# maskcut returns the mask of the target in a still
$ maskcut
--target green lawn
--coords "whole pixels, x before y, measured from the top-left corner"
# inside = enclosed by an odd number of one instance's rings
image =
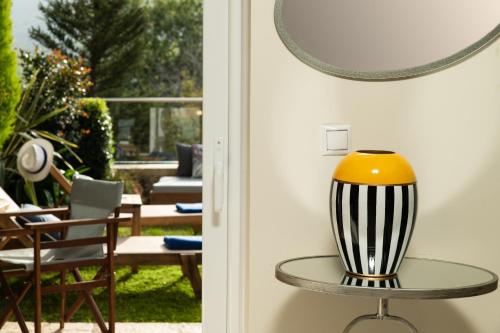
[[[183,277],[179,266],[140,266],[138,274],[132,274],[130,268],[126,267],[116,269],[116,303],[117,321],[122,322],[201,322],[201,301],[195,297],[189,281]],[[59,314],[59,294],[44,296],[42,305],[43,321],[58,322]],[[143,228],[143,235],[185,234],[193,234],[192,228],[173,229],[151,228]],[[107,316],[107,293],[105,289],[97,289],[94,293],[96,301],[105,316]],[[21,305],[24,316],[30,321],[33,316],[33,299],[32,294],[28,294]],[[85,304],[71,321],[78,322],[94,322],[93,317]],[[42,283],[58,282],[58,274],[44,275]],[[90,279],[96,271],[95,269],[86,269],[81,271],[85,279]],[[70,293],[67,297],[68,308],[77,297],[77,293]],[[120,229],[120,235],[127,235],[130,229]],[[18,291],[21,284],[15,280],[13,288]],[[0,309],[6,304],[1,298]]]

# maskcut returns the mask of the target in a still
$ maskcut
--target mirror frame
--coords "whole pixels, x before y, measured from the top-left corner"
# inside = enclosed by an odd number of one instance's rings
[[[283,5],[285,0],[276,0],[274,10],[274,16],[275,26],[279,36],[289,51],[305,64],[318,70],[326,74],[346,79],[361,81],[388,81],[401,80],[419,77],[438,72],[458,64],[481,51],[500,37],[500,23],[491,31],[479,40],[471,45],[445,58],[423,65],[409,68],[385,71],[357,71],[341,68],[331,64],[326,63],[314,57],[302,49],[291,37],[286,30],[281,14]]]

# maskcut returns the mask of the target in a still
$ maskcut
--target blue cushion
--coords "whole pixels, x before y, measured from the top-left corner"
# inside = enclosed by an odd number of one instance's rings
[[[164,241],[167,248],[171,250],[202,250],[202,236],[165,236]]]
[[[181,213],[201,213],[202,211],[202,203],[177,203],[176,206],[177,211]]]
[[[26,223],[33,222],[56,222],[61,220],[52,214],[43,214],[41,215],[36,215],[19,217],[15,220],[23,227],[24,227]],[[30,211],[42,210],[41,208],[35,205],[29,204],[21,204],[21,211],[25,210]],[[60,232],[50,232],[49,235],[56,239],[60,239]],[[42,236],[42,241],[52,240],[50,238]]]

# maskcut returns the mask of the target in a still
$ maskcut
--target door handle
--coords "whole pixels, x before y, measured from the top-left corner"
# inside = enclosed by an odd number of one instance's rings
[[[215,213],[219,213],[222,211],[224,202],[224,180],[225,176],[224,159],[224,141],[223,137],[218,137],[215,142],[214,159],[214,192],[213,207]]]

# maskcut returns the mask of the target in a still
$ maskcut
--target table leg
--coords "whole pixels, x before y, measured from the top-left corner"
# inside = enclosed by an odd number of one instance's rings
[[[140,236],[141,234],[141,206],[135,206],[132,212],[132,236]],[[138,272],[138,266],[136,265],[132,265],[131,268],[133,274],[139,273]]]
[[[379,299],[378,309],[376,314],[360,316],[351,321],[344,330],[343,333],[349,333],[353,327],[357,324],[362,321],[369,320],[391,320],[399,322],[406,326],[412,333],[419,333],[415,326],[405,319],[397,316],[393,316],[388,314],[388,305],[389,299]]]
[[[140,236],[141,234],[141,206],[137,206],[133,208],[132,215],[132,235],[135,236]]]

